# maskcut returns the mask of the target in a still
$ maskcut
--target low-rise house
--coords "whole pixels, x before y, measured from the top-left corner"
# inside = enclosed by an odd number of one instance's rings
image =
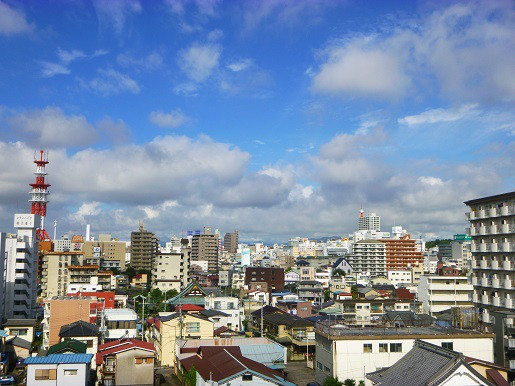
[[[300,280],[300,274],[298,271],[294,270],[291,270],[285,273],[285,284],[291,284],[298,283]]]
[[[77,341],[81,342],[85,344],[87,349],[86,352],[92,354],[96,354],[98,350],[98,342],[100,335],[99,327],[93,324],[87,322],[81,321],[77,321],[70,324],[62,326],[59,332],[59,336],[62,342],[70,340]],[[95,363],[93,360],[92,368],[96,367]]]
[[[280,300],[276,302],[276,307],[285,312],[294,315],[304,318],[308,317],[312,315],[312,302],[296,299],[289,300],[288,298],[284,300]]]
[[[317,343],[315,373],[316,382],[322,385],[327,377],[338,377],[338,379],[353,379],[358,383],[365,380],[365,374],[377,371],[392,366],[412,349],[417,339],[471,356],[487,361],[493,361],[493,341],[494,335],[470,330],[466,331],[451,328],[427,327],[411,327],[407,328],[391,327],[352,327],[333,320],[329,321],[325,320],[317,323],[315,328],[316,342]],[[404,377],[406,384],[410,384],[415,378]],[[426,367],[430,367],[429,361],[422,360]]]
[[[282,291],[280,292],[275,292],[271,294],[271,304],[272,306],[276,306],[278,301],[283,300],[298,300],[299,298],[298,294],[290,292],[291,291]]]
[[[156,350],[157,358],[162,366],[175,366],[174,353],[176,340],[184,338],[192,339],[213,338],[214,334],[214,323],[210,320],[200,315],[192,313],[188,313],[184,314],[176,312],[152,319],[150,328],[152,332],[151,337],[154,346]]]
[[[3,352],[7,354],[8,360],[11,366],[19,359],[22,358],[26,358],[31,356],[32,350],[32,343],[28,341],[17,336],[10,336],[5,338],[4,348]]]
[[[195,355],[191,356],[180,361],[181,373],[188,372],[194,368],[196,371],[196,385],[241,385],[246,384],[271,385],[293,385],[283,374],[276,370],[273,370],[260,363],[244,357],[238,347],[230,346],[226,347],[200,347]]]
[[[123,338],[133,338],[137,337],[137,326],[136,326],[138,318],[136,313],[134,310],[127,308],[121,309],[108,309],[103,311],[103,322],[105,327],[104,336],[106,340],[111,340]]]
[[[148,281],[148,275],[145,273],[140,273],[135,275],[134,275],[130,283],[132,287],[144,287],[147,285]]]
[[[35,319],[8,319],[3,325],[3,329],[8,336],[16,336],[29,342],[32,343],[34,339],[34,336],[36,321]]]
[[[300,298],[304,300],[312,302],[314,305],[318,305],[322,303],[324,297],[323,288],[321,283],[317,281],[300,281],[298,285],[297,291]]]
[[[88,346],[84,343],[76,340],[66,340],[49,347],[46,355],[57,354],[85,354]]]
[[[215,328],[221,327],[222,324],[233,330],[237,332],[241,330],[241,321],[243,315],[243,311],[240,307],[239,303],[239,299],[235,297],[219,297],[209,296],[205,298],[205,306],[206,310],[210,310],[219,311],[227,315],[221,319],[221,324],[215,323]],[[208,316],[206,313],[204,316]]]
[[[154,383],[154,374],[155,348],[151,342],[146,342],[134,339],[121,339],[99,345],[96,361],[98,378],[105,385],[141,385],[152,386]]]
[[[56,385],[79,386],[88,386],[90,383],[90,365],[93,355],[91,354],[53,354],[46,356],[38,356],[26,358],[23,364],[26,366],[27,382],[27,386],[39,386]]]
[[[390,386],[395,386],[408,385],[413,386],[438,385],[466,385],[471,386],[496,385],[494,379],[489,380],[474,368],[463,354],[443,347],[420,340],[416,340],[411,350],[395,363],[391,366],[367,374],[367,378],[375,385]],[[492,369],[497,373],[494,375],[500,375],[496,369]]]

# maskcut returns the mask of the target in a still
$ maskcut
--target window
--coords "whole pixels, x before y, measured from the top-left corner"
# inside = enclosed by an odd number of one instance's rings
[[[151,357],[136,357],[135,360],[135,364],[152,364],[153,362],[153,358]]]
[[[55,369],[36,369],[35,372],[35,380],[56,380],[57,378],[57,370]]]
[[[93,346],[93,342],[94,344],[93,340],[87,340],[87,341],[86,343],[88,348],[92,348]]]
[[[390,352],[402,352],[402,343],[390,343]]]
[[[323,365],[319,362],[317,360],[317,367],[320,371],[321,370],[323,369]]]
[[[67,376],[73,376],[77,375],[78,370],[74,369],[65,369],[64,371],[64,375]]]
[[[372,344],[363,344],[363,352],[366,353],[371,353],[372,351]]]
[[[442,347],[446,349],[453,350],[453,342],[442,342]]]
[[[379,346],[379,352],[388,352],[388,344],[386,343],[380,343]]]
[[[324,370],[326,373],[330,373],[330,369],[328,367],[324,366]]]
[[[28,334],[27,329],[11,329],[11,331],[10,335],[19,336],[26,336]]]
[[[253,377],[252,378],[252,374],[243,374],[242,376],[242,380],[245,381],[252,381]]]
[[[186,325],[186,332],[189,333],[199,333],[200,331],[200,322],[187,322]]]

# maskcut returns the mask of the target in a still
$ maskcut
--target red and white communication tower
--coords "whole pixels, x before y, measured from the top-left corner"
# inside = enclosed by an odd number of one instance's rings
[[[31,196],[30,203],[31,201],[31,213],[36,214],[41,216],[41,221],[40,228],[37,229],[37,236],[38,240],[51,240],[45,229],[46,206],[48,202],[47,197],[49,193],[48,188],[50,185],[45,182],[45,177],[47,174],[45,171],[45,167],[48,163],[48,152],[41,150],[39,152],[39,159],[36,151],[34,157],[34,163],[37,164],[35,173],[36,177],[36,182],[31,184],[32,190],[29,192]]]

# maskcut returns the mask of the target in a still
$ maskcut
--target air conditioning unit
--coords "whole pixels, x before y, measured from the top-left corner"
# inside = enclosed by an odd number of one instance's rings
[[[114,366],[105,366],[105,372],[113,372],[115,371],[114,368],[115,370]]]

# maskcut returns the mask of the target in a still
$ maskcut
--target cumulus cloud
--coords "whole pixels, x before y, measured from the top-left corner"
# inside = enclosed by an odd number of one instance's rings
[[[125,92],[136,94],[140,92],[140,87],[137,81],[133,79],[129,76],[113,69],[98,69],[99,76],[87,81],[85,80],[81,80],[81,85],[86,89],[101,95],[104,96],[109,96],[119,94]]]
[[[168,113],[161,111],[151,111],[149,118],[152,123],[162,128],[177,128],[183,125],[189,121],[189,118],[179,109],[175,109]]]
[[[22,10],[8,5],[5,1],[0,1],[0,35],[10,36],[12,35],[28,33],[32,32],[34,28],[34,25],[28,22],[24,13]]]
[[[398,118],[398,123],[412,126],[424,124],[430,124],[444,122],[452,122],[478,115],[480,112],[477,108],[479,104],[464,104],[457,108],[445,109],[440,108],[436,109],[427,110],[417,115],[407,116],[403,118]]]
[[[422,89],[443,95],[449,99],[492,101],[506,101],[515,98],[515,78],[512,73],[515,66],[515,11],[512,2],[477,2],[455,3],[414,20],[400,21],[395,26],[388,25],[379,33],[358,36],[348,35],[335,43],[331,43],[322,56],[323,60],[312,81],[312,87],[315,92],[338,94],[346,96],[376,96],[384,98],[397,98],[415,94]],[[435,84],[435,89],[428,88],[427,84]]]
[[[142,7],[138,0],[94,0],[93,4],[101,27],[112,27],[116,33],[119,34],[123,31],[127,18],[132,15],[141,13]]]
[[[188,48],[181,51],[179,55],[178,62],[180,68],[185,73],[187,77],[196,82],[201,82],[208,78],[218,65],[221,52],[221,47],[215,44],[204,44],[194,43]]]

